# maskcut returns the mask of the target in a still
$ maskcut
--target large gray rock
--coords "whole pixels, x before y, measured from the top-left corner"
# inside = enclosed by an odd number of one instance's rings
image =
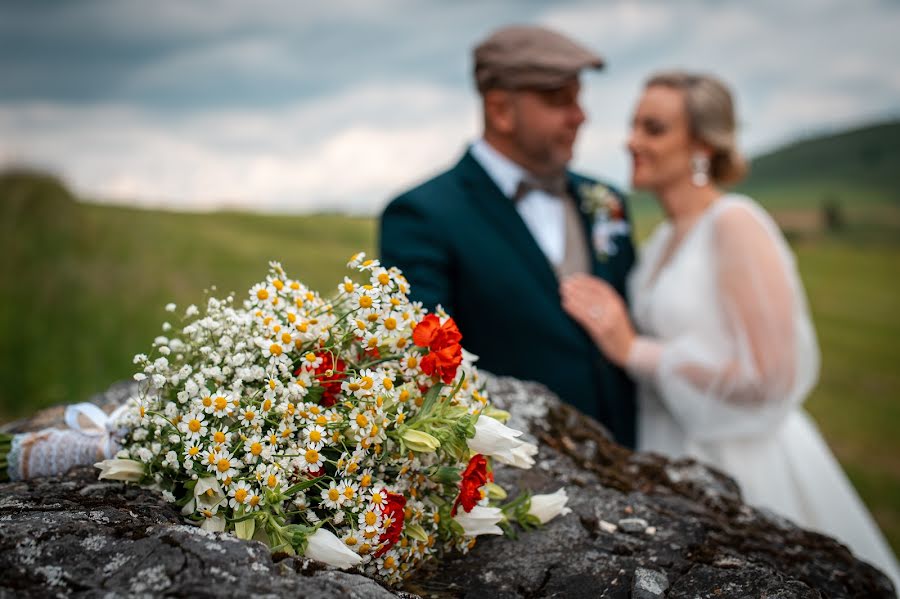
[[[483,538],[470,553],[427,564],[399,591],[392,591],[356,573],[329,571],[307,560],[292,558],[273,560],[265,546],[224,535],[208,534],[181,523],[178,514],[153,492],[96,480],[91,468],[76,469],[63,477],[0,485],[0,595],[31,596],[221,595],[386,597],[413,593],[428,597],[767,597],[771,598],[842,597],[895,597],[888,578],[830,538],[801,529],[778,517],[742,504],[738,487],[727,477],[692,461],[672,461],[650,454],[633,453],[611,442],[600,425],[563,404],[539,385],[500,378],[489,381],[494,402],[515,414],[511,426],[529,431],[541,448],[535,468],[527,471],[497,468],[497,480],[514,493],[519,487],[547,493],[565,485],[573,513],[512,539]],[[59,411],[5,427],[17,431],[54,424],[62,417]],[[109,396],[97,396],[94,403],[108,404]],[[116,387],[113,392],[119,398],[128,388]]]
[[[289,558],[276,562],[263,543],[241,541],[229,534],[206,532],[196,527],[182,524],[181,516],[155,493],[116,483],[98,482],[92,468],[75,468],[65,476],[3,485],[0,500],[0,595],[42,598],[50,596],[157,597],[164,594],[196,597],[249,596],[258,597],[382,597],[394,599],[395,595],[372,580],[356,574],[324,570],[322,566],[309,560]]]

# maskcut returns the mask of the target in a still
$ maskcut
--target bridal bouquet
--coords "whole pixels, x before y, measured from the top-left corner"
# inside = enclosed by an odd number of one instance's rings
[[[234,297],[208,300],[204,310],[189,306],[180,325],[163,325],[165,335],[154,340],[152,354],[135,356],[141,390],[102,425],[109,433],[86,444],[56,440],[51,431],[0,440],[11,478],[23,478],[38,453],[100,455],[100,478],[130,481],[155,488],[189,520],[210,531],[229,531],[241,538],[262,540],[276,552],[297,553],[337,567],[359,566],[369,574],[394,584],[425,559],[448,549],[467,551],[478,535],[512,533],[511,524],[530,527],[567,511],[563,489],[552,495],[522,495],[503,505],[507,493],[493,482],[491,460],[528,469],[538,448],[519,439],[521,433],[502,424],[508,414],[492,408],[471,355],[462,350],[460,331],[445,313],[430,314],[407,298],[409,287],[401,272],[358,254],[348,264],[362,284],[346,276],[332,299],[326,299],[287,275],[278,263],[271,263],[269,275],[237,306]]]

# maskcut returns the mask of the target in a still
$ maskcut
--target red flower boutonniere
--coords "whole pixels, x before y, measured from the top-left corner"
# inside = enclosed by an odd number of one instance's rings
[[[592,240],[595,253],[599,259],[604,260],[618,252],[616,237],[627,236],[630,232],[630,225],[625,219],[625,215],[621,200],[609,187],[599,183],[582,185],[579,189],[579,194],[581,198],[581,209],[592,218]]]

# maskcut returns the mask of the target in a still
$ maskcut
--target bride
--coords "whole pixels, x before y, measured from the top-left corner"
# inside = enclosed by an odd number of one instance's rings
[[[860,556],[883,569],[900,589],[900,569],[892,552],[801,404],[817,380],[819,361],[817,341],[792,253],[773,221],[761,207],[748,197],[722,193],[716,185],[737,181],[746,169],[735,148],[733,103],[727,87],[711,77],[676,72],[654,75],[648,82],[637,107],[628,146],[633,162],[632,185],[655,193],[668,219],[653,232],[629,281],[631,316],[615,290],[598,278],[577,274],[562,283],[563,308],[586,329],[610,360],[627,369],[639,384],[638,449],[676,456],[690,456],[720,468],[738,481],[748,502],[784,514],[802,526],[835,536]]]

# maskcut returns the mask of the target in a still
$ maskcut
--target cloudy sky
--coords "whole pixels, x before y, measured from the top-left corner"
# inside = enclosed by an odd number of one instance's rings
[[[715,72],[735,88],[742,127],[742,147],[752,155],[796,138],[900,115],[900,3],[894,0],[612,1],[539,1],[339,0],[328,2],[213,0],[79,0],[43,2],[0,0],[0,166],[28,164],[58,172],[80,193],[97,200],[187,210],[236,208],[288,214],[325,210],[376,214],[392,194],[452,164],[479,130],[478,104],[471,80],[471,48],[497,26],[514,23],[544,24],[570,34],[608,59],[608,69],[584,77],[584,105],[590,119],[580,135],[575,168],[623,185],[629,171],[623,150],[629,117],[643,79],[655,69],[679,67]]]

